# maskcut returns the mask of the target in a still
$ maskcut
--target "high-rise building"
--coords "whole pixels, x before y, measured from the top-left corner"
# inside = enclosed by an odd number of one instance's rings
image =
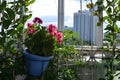
[[[76,13],[74,13],[74,31],[78,33],[81,39],[81,40],[86,41],[90,44],[93,44],[98,46],[102,46],[102,43],[103,35],[102,31],[99,31],[103,29],[98,29],[100,28],[96,26],[97,20],[98,22],[98,17],[92,15],[90,11],[89,10],[85,10],[83,11],[79,11]],[[100,40],[98,39],[102,39],[100,41],[102,42],[97,42]]]

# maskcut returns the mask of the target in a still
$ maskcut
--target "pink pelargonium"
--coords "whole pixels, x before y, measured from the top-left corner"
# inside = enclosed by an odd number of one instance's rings
[[[63,43],[62,42],[63,36],[62,32],[58,32],[56,37],[59,44]]]
[[[31,34],[35,33],[35,30],[34,29],[30,29],[30,27],[27,31],[27,34]]]
[[[42,19],[38,18],[40,17],[35,17],[33,21],[35,23],[43,24],[41,23],[43,23]]]
[[[58,40],[56,41],[60,44],[62,44],[62,40]]]
[[[28,28],[33,28],[34,26],[33,27],[32,23],[29,23],[27,24]]]
[[[47,30],[51,35],[55,36],[57,32],[57,29],[55,25],[51,24],[49,25],[48,26]]]

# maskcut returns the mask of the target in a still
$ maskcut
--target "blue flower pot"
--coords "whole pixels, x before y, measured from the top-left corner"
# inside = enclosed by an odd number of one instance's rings
[[[53,57],[53,56],[48,57],[44,57],[31,54],[25,50],[24,53],[24,55],[23,55],[26,61],[26,65],[27,69],[29,75],[36,76],[40,76],[44,71],[47,67],[49,62]]]

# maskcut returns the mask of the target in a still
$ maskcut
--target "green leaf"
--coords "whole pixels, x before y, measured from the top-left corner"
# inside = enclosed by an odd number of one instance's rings
[[[96,5],[100,5],[104,2],[102,0],[97,0]]]
[[[9,20],[4,20],[3,23],[3,27],[6,29],[8,29],[11,23],[11,21]]]
[[[1,10],[4,10],[6,7],[7,2],[5,1],[3,1],[0,7],[1,7]]]
[[[119,4],[120,2],[120,0],[114,0],[115,3]]]
[[[30,15],[25,15],[24,18],[24,22],[25,22],[32,17],[32,14],[28,14]]]
[[[7,48],[10,49],[12,44],[14,43],[14,40],[10,40],[7,44]]]
[[[104,30],[111,30],[111,25],[109,23]]]
[[[21,22],[17,27],[18,29],[24,26],[23,25]]]
[[[96,26],[101,26],[101,24],[102,23],[98,22],[97,21]]]
[[[108,19],[108,16],[104,16],[103,18],[103,22],[104,21]]]
[[[15,18],[15,14],[13,10],[9,8],[7,8],[5,9],[10,19],[13,20]]]
[[[27,8],[25,8],[25,12],[28,12],[30,10]]]
[[[0,45],[4,45],[5,41],[5,38],[1,37],[0,38]]]
[[[107,14],[110,14],[112,10],[111,11],[111,7],[108,7],[107,12],[106,10]]]
[[[117,24],[115,24],[114,29],[116,31],[120,30],[119,29]]]
[[[8,14],[4,12],[3,15],[3,20],[9,19],[9,18]]]
[[[105,80],[107,79],[101,78],[97,79],[100,80]]]
[[[17,27],[17,31],[20,32],[21,32],[23,28],[23,24],[21,22]]]
[[[25,5],[28,6],[36,1],[34,0],[27,0],[29,1],[25,1]]]
[[[112,24],[112,21],[109,17],[107,20],[109,23],[110,24]]]
[[[14,31],[14,29],[11,29],[7,31],[7,35],[9,35],[13,33]]]
[[[117,12],[120,11],[120,8],[118,6],[113,9]]]
[[[116,18],[119,22],[120,20],[120,12],[117,17],[116,15]]]
[[[3,11],[2,6],[2,5],[0,5],[0,13],[2,13],[2,9]]]

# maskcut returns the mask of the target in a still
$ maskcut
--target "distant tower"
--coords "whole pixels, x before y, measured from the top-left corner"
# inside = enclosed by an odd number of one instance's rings
[[[64,26],[64,0],[58,0],[58,30],[62,31]]]

